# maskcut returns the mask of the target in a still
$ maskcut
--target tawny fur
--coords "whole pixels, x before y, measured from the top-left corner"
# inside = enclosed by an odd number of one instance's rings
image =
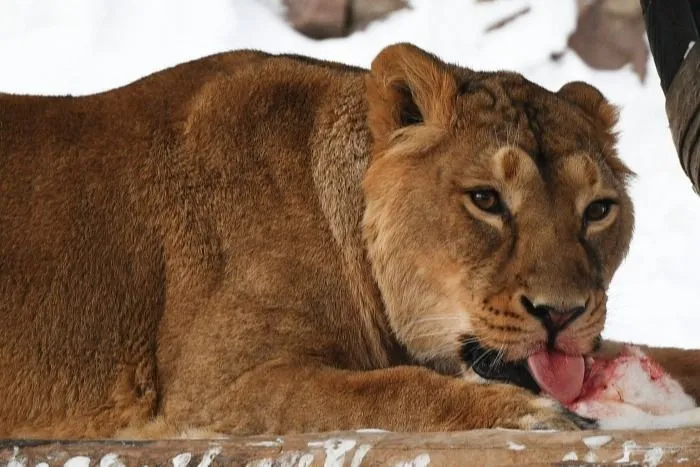
[[[160,437],[194,433],[252,434],[349,429],[369,426],[394,430],[450,430],[489,427],[573,426],[554,404],[509,385],[476,385],[454,377],[460,366],[458,348],[465,335],[474,335],[512,359],[525,357],[542,338],[541,326],[517,304],[517,293],[531,293],[565,305],[586,296],[593,304],[564,337],[570,352],[589,352],[605,321],[605,290],[627,249],[632,229],[632,207],[625,190],[627,170],[614,153],[614,111],[592,87],[577,82],[554,94],[510,73],[479,73],[446,64],[413,46],[399,45],[383,50],[369,71],[326,62],[254,52],[234,52],[208,57],[160,72],[122,88],[86,97],[41,97],[0,94],[0,408],[0,437]],[[477,182],[496,185],[516,210],[517,231],[470,206],[463,191]],[[620,200],[616,217],[581,248],[579,205],[610,191]],[[663,363],[687,372],[697,366],[686,353]]]

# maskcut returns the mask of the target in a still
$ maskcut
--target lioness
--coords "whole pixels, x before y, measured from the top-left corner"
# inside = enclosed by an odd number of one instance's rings
[[[624,186],[630,172],[615,154],[615,111],[592,86],[572,82],[553,94],[516,74],[476,72],[448,64],[413,46],[402,43],[382,50],[367,70],[300,57],[245,51],[216,55],[162,71],[120,89],[80,98],[0,95],[0,437],[170,437],[192,427],[208,433],[244,434],[319,431],[373,427],[394,430],[454,430],[500,426],[574,428],[593,424],[562,409],[556,401],[512,384],[481,384],[458,377],[466,364],[485,377],[531,387],[560,364],[576,372],[582,355],[595,351],[605,319],[606,289],[630,242],[634,212]],[[669,351],[654,354],[692,384],[689,354]],[[538,370],[521,380],[525,360]],[[478,361],[496,353],[489,369]]]

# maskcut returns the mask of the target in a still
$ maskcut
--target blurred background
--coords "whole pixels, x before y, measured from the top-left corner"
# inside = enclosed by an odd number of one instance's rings
[[[43,94],[89,94],[120,86],[157,70],[212,53],[244,48],[296,53],[367,67],[379,50],[390,43],[409,41],[461,66],[487,70],[512,69],[552,91],[571,80],[584,80],[596,86],[621,109],[619,150],[622,158],[638,175],[631,188],[637,214],[637,228],[629,255],[615,278],[610,291],[606,337],[651,344],[700,348],[700,199],[681,170],[668,128],[663,97],[654,66],[649,57],[638,0],[197,0],[1,0],[0,5],[0,92]]]

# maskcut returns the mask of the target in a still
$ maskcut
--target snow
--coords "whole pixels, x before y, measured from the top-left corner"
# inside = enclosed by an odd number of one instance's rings
[[[399,462],[394,465],[397,467],[425,467],[429,466],[431,462],[431,457],[427,454],[421,454],[411,460],[403,462]]]
[[[526,446],[521,444],[516,443],[508,440],[507,447],[509,450],[520,451],[526,449]]]
[[[612,440],[612,437],[607,435],[600,435],[598,436],[592,436],[584,438],[583,439],[584,444],[590,449],[597,449],[603,446]]]
[[[187,467],[189,464],[191,460],[192,456],[192,454],[188,452],[184,452],[186,453],[181,453],[172,458],[171,461],[173,467]]]
[[[355,440],[343,439],[328,439],[325,441],[311,442],[307,443],[309,447],[323,447],[325,450],[326,459],[324,463],[324,467],[342,467],[345,463],[345,455],[354,448],[357,443]]]
[[[64,467],[89,467],[91,461],[89,457],[85,456],[77,456],[70,458],[64,463]]]
[[[212,463],[215,458],[222,452],[222,446],[214,446],[206,451],[203,455],[201,460],[197,467],[209,467]]]
[[[7,92],[50,94],[87,94],[119,86],[159,69],[215,52],[241,48],[254,48],[272,52],[299,53],[367,67],[379,49],[393,42],[409,41],[455,63],[480,69],[513,69],[547,88],[556,89],[569,80],[583,80],[598,86],[611,101],[622,107],[620,155],[638,175],[631,189],[637,212],[636,234],[629,255],[614,280],[610,292],[607,337],[647,344],[700,347],[696,333],[700,323],[700,292],[696,270],[700,260],[700,202],[679,166],[668,128],[663,97],[652,61],[648,62],[648,81],[643,85],[629,68],[614,72],[592,71],[571,51],[554,64],[549,54],[563,50],[575,22],[575,0],[515,0],[478,3],[466,0],[412,0],[413,6],[344,39],[314,41],[295,32],[284,23],[280,0],[148,0],[43,0],[4,0],[0,17],[0,90]],[[503,28],[487,34],[485,28],[528,5],[532,10]]]
[[[368,452],[372,449],[372,445],[368,444],[361,444],[356,450],[351,461],[350,467],[360,467],[364,459]]]
[[[648,465],[651,467],[656,467],[662,459],[664,454],[664,449],[660,447],[654,447],[645,453],[643,460],[644,465]]]

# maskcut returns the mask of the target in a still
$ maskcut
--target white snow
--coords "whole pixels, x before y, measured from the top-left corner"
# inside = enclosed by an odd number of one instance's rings
[[[297,467],[309,467],[313,464],[314,456],[308,453],[303,455],[299,458],[297,465]]]
[[[622,444],[623,450],[623,456],[615,461],[615,463],[626,463],[630,462],[630,454],[637,449],[637,445],[635,441],[631,440],[627,440]]]
[[[91,462],[90,458],[86,456],[77,456],[70,458],[64,463],[64,467],[89,467]]]
[[[355,440],[331,438],[325,441],[309,442],[308,447],[324,447],[326,459],[325,457],[324,467],[342,467],[345,463],[345,455],[354,448],[357,443]]]
[[[0,90],[7,92],[53,94],[86,94],[119,86],[162,68],[219,51],[250,47],[273,52],[294,52],[368,67],[376,53],[391,42],[410,41],[450,61],[480,69],[512,69],[553,90],[572,80],[583,80],[598,86],[612,102],[622,106],[620,154],[639,176],[631,188],[637,211],[636,233],[629,256],[614,280],[610,293],[607,337],[649,344],[700,347],[696,332],[700,325],[700,292],[697,269],[700,264],[700,198],[693,191],[679,165],[668,129],[663,97],[652,61],[648,63],[648,81],[642,85],[629,68],[614,72],[591,71],[573,52],[566,53],[557,64],[549,59],[550,53],[562,51],[575,22],[575,0],[515,0],[478,3],[470,0],[412,0],[412,10],[402,11],[344,39],[314,41],[294,32],[283,20],[280,0],[148,0],[45,0],[39,3],[25,0],[3,0],[0,18]],[[507,26],[487,34],[487,26],[528,5],[532,10]]]
[[[13,449],[13,454],[7,464],[7,467],[26,467],[27,463],[27,460],[25,456],[20,456],[19,451],[19,447],[15,446]]]
[[[100,460],[99,467],[125,467],[125,464],[119,459],[119,455],[115,453],[108,453],[103,456]]]
[[[590,449],[597,449],[603,446],[611,441],[613,437],[606,435],[600,435],[598,436],[592,436],[584,438],[583,439],[584,444]]]
[[[212,463],[215,458],[222,452],[222,446],[214,446],[206,451],[203,455],[201,460],[197,467],[209,467]]]
[[[283,444],[283,440],[279,439],[272,441],[265,441],[255,442],[245,443],[249,446],[262,447],[277,447]]]
[[[424,453],[417,456],[413,459],[408,461],[402,462],[395,464],[396,467],[426,467],[430,465],[431,459],[429,455]]]
[[[527,446],[520,444],[516,443],[512,441],[508,441],[507,445],[507,449],[517,451],[525,450]]]
[[[360,467],[367,453],[371,450],[372,446],[368,444],[362,444],[356,449],[351,462],[350,467]]]
[[[179,454],[172,458],[171,462],[172,462],[173,467],[187,467],[189,464],[192,458],[192,454],[188,452],[184,452]]]
[[[656,467],[662,459],[664,454],[663,448],[659,447],[654,447],[646,452],[643,461],[644,465],[647,465],[651,467]]]

